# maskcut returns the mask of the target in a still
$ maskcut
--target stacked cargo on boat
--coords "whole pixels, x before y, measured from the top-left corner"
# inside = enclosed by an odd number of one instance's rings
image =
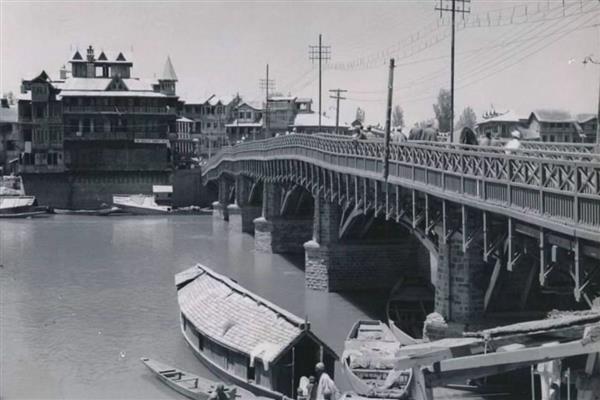
[[[212,371],[225,380],[239,385],[258,395],[279,399],[285,396],[294,397],[302,376],[313,375],[316,362],[323,361],[329,374],[333,376],[336,354],[310,331],[309,323],[249,291],[230,279],[199,264],[174,276],[181,313],[181,328],[186,340],[196,354]]]

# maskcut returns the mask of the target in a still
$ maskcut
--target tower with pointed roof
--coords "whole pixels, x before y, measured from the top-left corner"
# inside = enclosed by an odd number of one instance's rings
[[[176,95],[176,87],[177,77],[173,66],[170,57],[168,56],[165,63],[162,75],[158,78],[159,87],[159,91],[165,95],[174,96]]]

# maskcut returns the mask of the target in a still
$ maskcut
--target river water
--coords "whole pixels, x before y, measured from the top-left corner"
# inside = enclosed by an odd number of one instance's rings
[[[303,259],[254,252],[253,236],[229,231],[227,223],[213,220],[210,216],[127,217],[97,217],[56,215],[46,218],[0,221],[0,399],[179,399],[183,398],[159,382],[139,361],[140,357],[147,356],[209,378],[213,377],[193,355],[181,335],[178,324],[178,309],[173,279],[174,274],[200,262],[236,280],[245,287],[302,317],[308,316],[314,332],[341,355],[345,335],[358,318],[381,318],[385,296],[369,293],[353,296],[313,291],[304,288]],[[336,380],[341,389],[350,389],[337,366]],[[442,398],[456,398],[453,394]]]

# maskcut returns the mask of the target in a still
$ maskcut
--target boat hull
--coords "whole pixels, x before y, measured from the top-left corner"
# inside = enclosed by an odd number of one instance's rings
[[[261,386],[253,384],[241,378],[230,373],[215,363],[203,354],[190,338],[184,328],[183,321],[180,317],[180,329],[187,343],[191,348],[195,356],[214,374],[228,383],[234,384],[248,391],[257,396],[261,396],[277,400],[283,400],[283,394],[273,391]]]
[[[45,211],[41,211],[37,210],[39,211],[26,211],[22,212],[4,213],[0,213],[0,218],[23,218],[34,217],[44,215],[48,213]]]
[[[152,208],[140,207],[118,203],[114,203],[115,206],[125,212],[136,215],[166,215],[172,212],[168,209],[156,209]]]
[[[206,400],[209,398],[216,387],[216,383],[209,380],[169,366],[165,364],[146,358],[140,360],[164,383],[179,393],[189,398],[196,400]],[[228,387],[228,400],[234,400],[236,396],[236,390],[232,390]],[[240,397],[248,399],[248,395]],[[191,383],[195,381],[195,386]],[[176,378],[179,374],[179,379]]]

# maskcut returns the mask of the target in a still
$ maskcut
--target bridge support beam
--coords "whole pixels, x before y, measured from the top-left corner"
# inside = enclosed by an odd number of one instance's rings
[[[305,254],[305,284],[309,289],[329,291],[343,291],[389,289],[403,276],[429,276],[429,253],[419,244],[417,239],[408,234],[396,241],[370,241],[368,237],[363,240],[340,240],[339,233],[342,211],[340,207],[319,197],[315,201],[315,208],[312,239],[304,244]]]
[[[228,221],[229,219],[228,207],[231,189],[232,189],[231,183],[225,178],[221,177],[218,181],[218,200],[212,203],[213,211],[213,218]]]
[[[282,187],[274,183],[265,182],[263,185],[263,204],[261,216],[253,220],[254,225],[255,245],[255,250],[263,252],[280,253],[294,253],[303,254],[303,243],[310,239],[312,232],[312,218],[286,217],[282,217],[280,214],[284,191]]]

